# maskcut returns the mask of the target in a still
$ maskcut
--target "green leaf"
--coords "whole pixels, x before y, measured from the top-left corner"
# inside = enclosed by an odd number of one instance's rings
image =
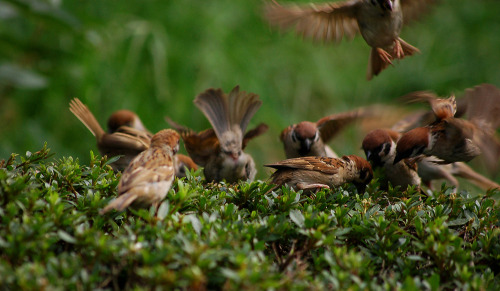
[[[62,230],[58,230],[58,232],[57,233],[60,238],[66,242],[73,244],[75,244],[77,242],[75,238],[66,232]]]
[[[296,224],[300,227],[302,228],[304,227],[305,219],[303,215],[300,211],[301,210],[292,209],[294,210],[290,210],[290,219]]]

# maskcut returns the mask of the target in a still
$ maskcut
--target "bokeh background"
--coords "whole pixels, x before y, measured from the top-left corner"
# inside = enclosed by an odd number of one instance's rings
[[[369,82],[365,79],[369,48],[361,37],[337,45],[317,43],[302,39],[291,32],[282,33],[272,28],[262,19],[262,0],[105,1],[97,0],[76,1],[54,0],[5,0],[0,2],[0,160],[14,153],[39,150],[46,141],[57,157],[74,156],[84,163],[89,162],[89,150],[97,152],[94,136],[68,111],[68,102],[74,97],[80,98],[91,110],[104,127],[107,118],[113,111],[124,108],[136,111],[149,129],[154,132],[166,127],[165,115],[196,130],[208,129],[209,123],[192,102],[195,96],[209,87],[222,88],[227,92],[238,84],[245,90],[259,94],[264,103],[252,121],[251,126],[263,121],[270,125],[270,131],[249,144],[248,151],[254,156],[259,169],[259,178],[266,178],[270,171],[261,167],[265,163],[283,159],[284,155],[278,137],[281,130],[290,124],[305,120],[315,121],[324,116],[370,104],[397,104],[397,97],[416,90],[432,90],[441,95],[460,94],[467,88],[483,83],[491,83],[500,87],[500,0],[443,0],[420,19],[403,29],[401,37],[420,49],[422,53],[404,60]],[[331,144],[339,154],[361,154],[362,133],[351,127]]]

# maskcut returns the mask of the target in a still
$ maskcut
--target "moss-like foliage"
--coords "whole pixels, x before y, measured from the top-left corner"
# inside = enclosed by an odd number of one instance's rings
[[[100,216],[97,212],[116,195],[116,188],[120,175],[113,172],[107,159],[91,155],[91,165],[83,165],[71,158],[49,160],[49,150],[45,147],[40,151],[20,157],[15,155],[0,164],[0,290],[68,289],[72,290],[107,289],[148,289],[159,286],[165,289],[224,289],[229,290],[296,289],[382,290],[445,289],[494,289],[500,287],[500,207],[493,197],[498,191],[474,197],[465,192],[455,193],[445,187],[427,196],[412,190],[391,189],[387,192],[379,191],[376,180],[370,184],[366,193],[358,193],[347,187],[306,196],[284,188],[270,192],[271,186],[260,181],[235,185],[217,184],[204,184],[198,173],[191,173],[187,179],[177,180],[158,209],[129,210]]]

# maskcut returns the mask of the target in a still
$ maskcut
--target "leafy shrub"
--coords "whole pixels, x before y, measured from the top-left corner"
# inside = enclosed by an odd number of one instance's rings
[[[177,180],[159,208],[132,210],[100,216],[97,212],[114,197],[120,175],[113,172],[107,159],[91,154],[90,165],[82,165],[71,157],[49,161],[49,149],[45,148],[21,157],[14,154],[0,165],[0,285],[2,290],[65,289],[148,289],[159,285],[167,289],[366,289],[481,289],[495,289],[500,283],[500,209],[493,196],[500,193],[494,190],[476,198],[465,192],[454,193],[446,187],[425,197],[412,189],[380,191],[376,180],[370,184],[366,193],[357,193],[349,188],[339,188],[334,191],[322,191],[310,196],[284,188],[268,193],[272,186],[262,181],[233,185],[221,184],[204,184],[198,173],[191,173],[187,179]]]

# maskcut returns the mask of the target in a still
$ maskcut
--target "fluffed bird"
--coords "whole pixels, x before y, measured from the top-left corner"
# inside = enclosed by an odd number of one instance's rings
[[[272,183],[278,186],[287,185],[296,190],[314,191],[323,188],[329,189],[340,186],[346,183],[353,183],[357,188],[359,193],[364,192],[367,184],[371,181],[373,174],[370,164],[364,159],[355,155],[351,155],[340,158],[333,158],[312,156],[288,159],[276,163],[264,165],[277,170],[271,175]]]
[[[280,135],[280,139],[284,146],[285,154],[287,159],[308,156],[318,156],[338,158],[338,155],[326,144],[348,125],[367,115],[367,110],[359,109],[353,111],[330,115],[322,118],[316,122],[304,121],[289,126],[282,131]]]
[[[124,155],[119,159],[111,164],[112,168],[120,171],[126,168],[130,161],[140,153],[149,147],[151,135],[146,132],[126,125],[142,124],[138,116],[131,112],[122,110],[117,112],[111,116],[108,122],[110,133],[106,133],[100,125],[90,110],[77,97],[70,102],[70,110],[90,131],[96,138],[97,142],[97,146],[101,155],[111,157],[119,155]]]
[[[261,124],[255,128],[245,133],[250,120],[262,104],[257,94],[240,91],[237,85],[229,94],[225,94],[221,89],[208,89],[195,98],[194,103],[204,114],[214,128],[197,133],[166,118],[172,127],[179,131],[183,140],[186,150],[195,163],[204,167],[204,174],[207,181],[219,181],[226,180],[229,184],[242,180],[253,180],[256,174],[255,162],[251,156],[243,151],[250,140],[268,130],[267,125]]]
[[[359,32],[371,48],[367,76],[368,81],[392,63],[392,59],[402,59],[406,56],[410,56],[420,51],[403,40],[399,37],[403,25],[414,19],[431,5],[436,0],[351,0],[344,1],[305,5],[281,5],[273,1],[265,5],[265,16],[271,24],[283,29],[294,27],[297,33],[320,41],[330,41],[338,43],[344,38],[352,39]]]
[[[420,155],[433,156],[443,160],[443,163],[449,163],[461,161],[466,162],[479,155],[481,151],[477,144],[482,135],[481,129],[471,122],[461,119],[455,118],[456,106],[455,96],[445,99],[433,98],[425,98],[430,103],[435,116],[436,120],[428,126],[415,128],[403,134],[397,143],[395,163],[405,158],[412,158]]]
[[[370,161],[374,168],[378,167],[383,168],[386,180],[381,181],[382,188],[388,189],[387,182],[390,182],[393,187],[400,186],[402,190],[406,190],[410,186],[415,186],[420,189],[421,179],[417,171],[417,159],[404,159],[394,164],[394,160],[396,156],[396,144],[400,136],[400,133],[387,129],[378,129],[372,131],[366,135],[362,142],[362,146],[368,161]]]
[[[121,211],[132,205],[138,207],[146,207],[157,204],[164,199],[171,186],[175,176],[174,157],[179,148],[179,135],[175,130],[169,129],[159,131],[151,138],[151,146],[134,158],[124,171],[120,179],[118,186],[118,197],[109,203],[106,207],[101,210],[100,214],[104,214],[113,209]]]

